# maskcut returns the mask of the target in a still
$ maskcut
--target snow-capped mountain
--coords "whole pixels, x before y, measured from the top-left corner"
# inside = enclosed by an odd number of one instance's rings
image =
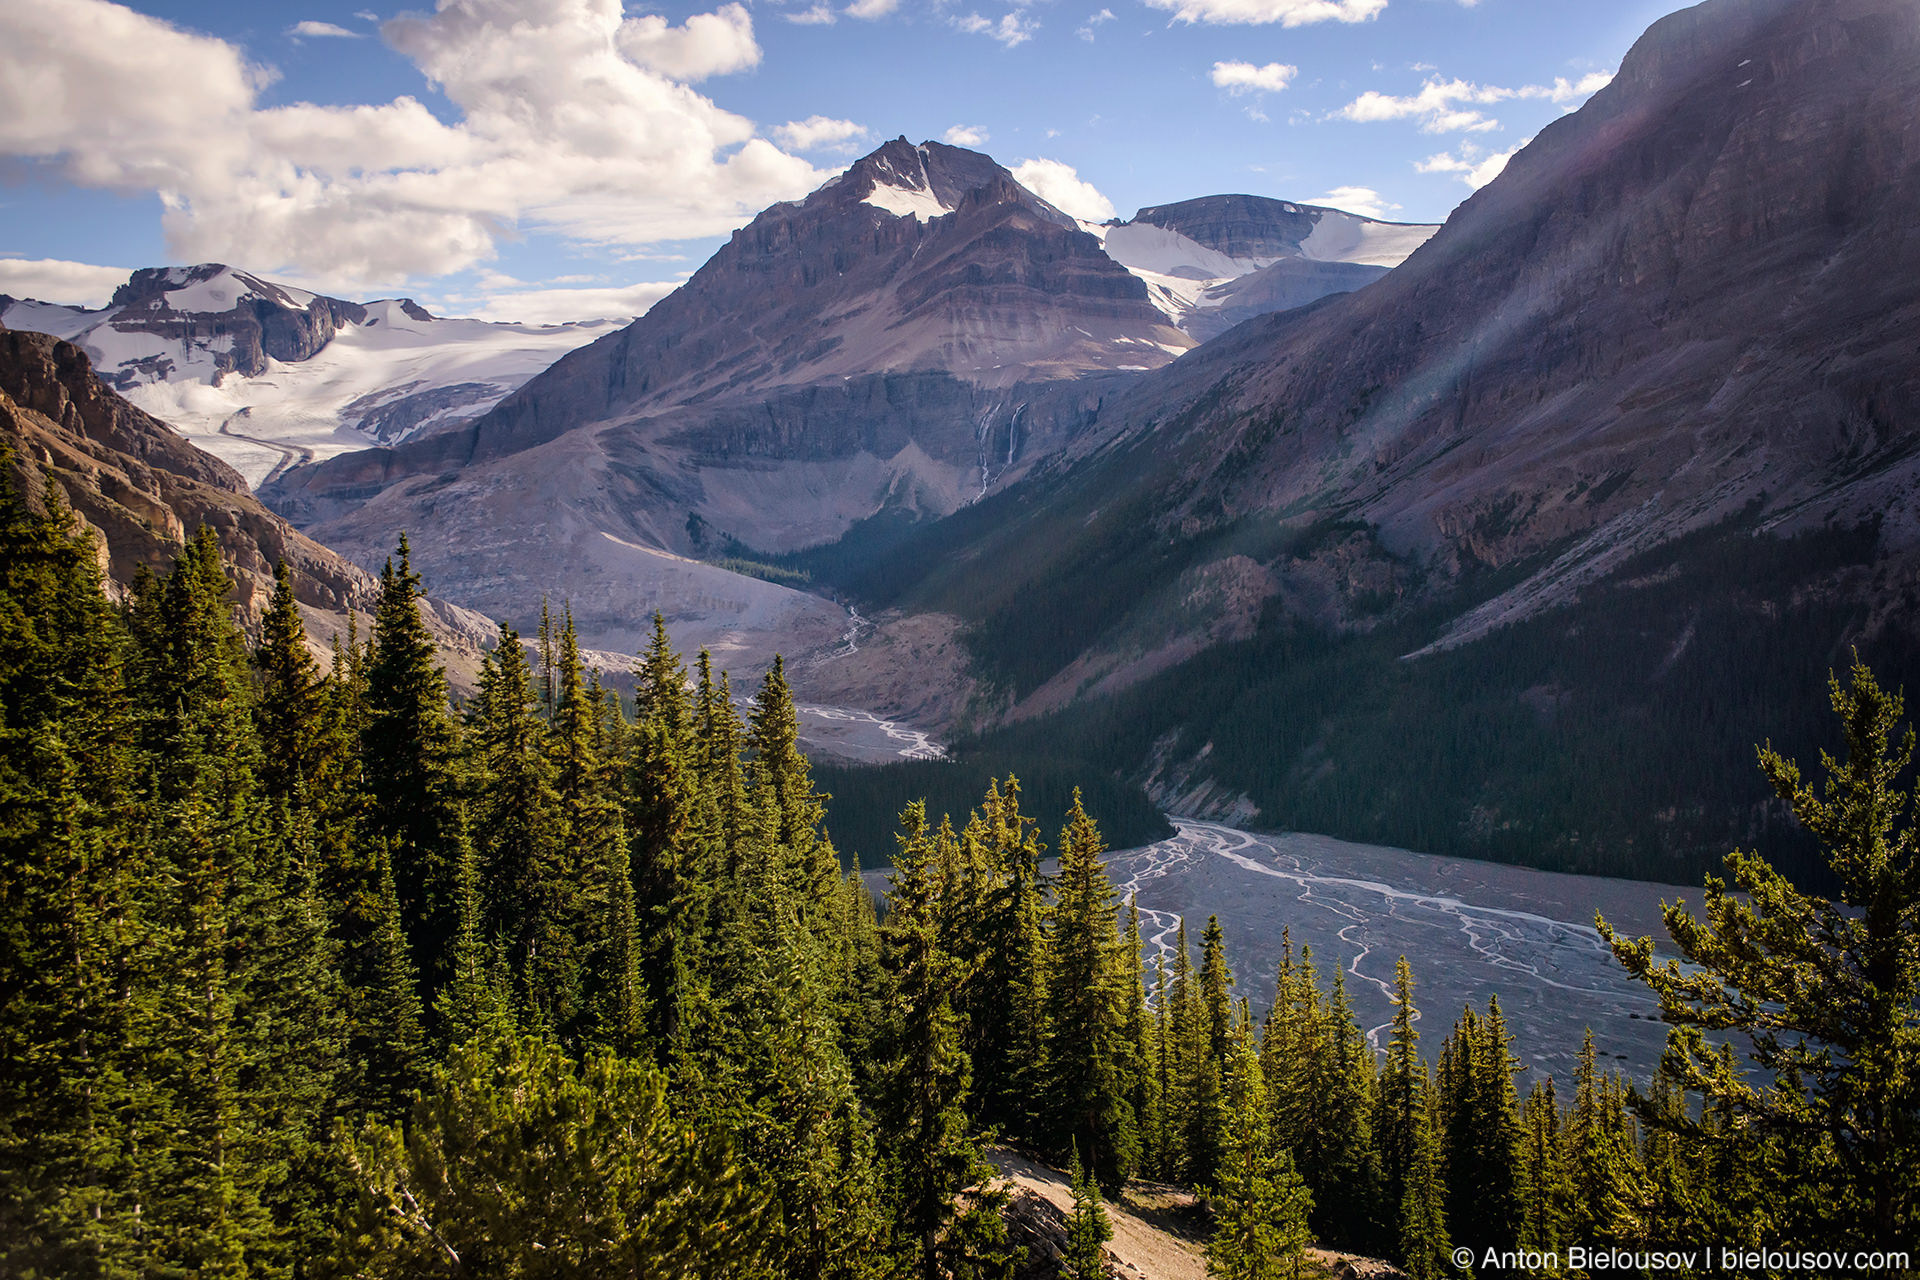
[[[616,321],[540,326],[437,318],[407,299],[392,299],[360,304],[281,285],[222,264],[137,270],[104,309],[92,310],[0,296],[0,324],[68,339],[87,352],[104,382],[240,471],[254,485],[294,463],[390,443],[468,423],[563,354],[618,326]]]
[[[1330,294],[1355,290],[1397,266],[1439,229],[1437,224],[1399,224],[1372,219],[1335,209],[1249,195],[1219,195],[1142,209],[1129,221],[1081,225],[1100,239],[1107,254],[1149,285],[1149,299],[1168,319],[1197,340],[1206,340],[1253,316],[1304,305]]]

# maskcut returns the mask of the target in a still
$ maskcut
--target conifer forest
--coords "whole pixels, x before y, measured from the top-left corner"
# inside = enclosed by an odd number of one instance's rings
[[[997,1280],[1112,1276],[1110,1210],[1144,1181],[1193,1192],[1210,1274],[1240,1280],[1322,1274],[1334,1254],[1378,1259],[1408,1276],[1891,1274],[1920,1240],[1920,878],[1907,802],[1913,741],[1899,696],[1858,664],[1830,689],[1846,749],[1813,767],[1762,752],[1763,775],[1820,847],[1836,896],[1813,897],[1755,853],[1733,853],[1698,917],[1673,910],[1663,950],[1598,924],[1623,965],[1657,992],[1671,1039],[1651,1081],[1610,1073],[1590,1035],[1574,1078],[1519,1087],[1501,1005],[1419,1011],[1418,969],[1401,959],[1391,1034],[1378,1053],[1353,1019],[1341,969],[1289,944],[1258,1022],[1217,922],[1182,931],[1170,962],[1145,964],[1138,914],[1107,879],[1101,826],[1076,795],[1063,812],[1032,813],[1017,777],[997,778],[964,814],[906,806],[879,901],[831,843],[832,811],[798,746],[794,705],[778,662],[740,715],[727,674],[675,652],[658,620],[625,699],[586,669],[564,608],[530,645],[503,626],[471,697],[453,698],[425,624],[404,539],[381,577],[378,610],[321,664],[308,643],[286,570],[256,636],[239,629],[217,543],[205,531],[117,600],[105,593],[94,547],[49,490],[0,500],[0,1277],[511,1277]],[[993,1158],[1010,1149],[1068,1173],[1072,1202],[1058,1240],[1021,1230]]]

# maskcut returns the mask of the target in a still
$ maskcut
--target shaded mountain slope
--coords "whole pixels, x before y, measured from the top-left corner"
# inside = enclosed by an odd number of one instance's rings
[[[1644,873],[1758,829],[1766,796],[1751,768],[1751,743],[1815,723],[1823,671],[1852,645],[1904,671],[1920,611],[1920,361],[1920,8],[1895,0],[1716,0],[1657,22],[1630,52],[1613,84],[1541,134],[1402,266],[1361,291],[1244,324],[1127,390],[1058,465],[878,557],[837,548],[840,581],[871,599],[970,618],[969,646],[1012,721],[1071,706],[1066,718],[1001,731],[1008,749],[1051,737],[1066,751],[1103,750],[1175,803],[1257,810],[1259,820],[1430,848]]]

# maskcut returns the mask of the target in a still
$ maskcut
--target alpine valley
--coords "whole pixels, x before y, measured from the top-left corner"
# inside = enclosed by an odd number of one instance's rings
[[[1081,28],[886,1],[661,17],[608,0],[440,0],[434,12],[305,19],[280,33],[290,79],[231,42],[109,0],[1,6],[0,176],[29,172],[78,210],[115,183],[155,195],[168,243],[229,260],[135,270],[102,308],[0,296],[0,1277],[219,1277],[223,1280],[1239,1280],[1646,1275],[1920,1275],[1920,816],[1906,688],[1920,689],[1920,0],[1709,0],[1658,19],[1609,72],[1549,84],[1429,78],[1419,94],[1292,110],[1325,67],[1220,61],[1188,78],[1261,127],[1372,122],[1458,139],[1413,167],[1481,184],[1440,226],[1366,218],[1354,185],[1312,201],[1214,191],[1091,222],[1114,207],[1067,165],[896,137],[833,172],[812,165],[864,126],[818,114],[761,130],[692,86],[752,69],[751,102],[783,102],[752,28],[856,49],[924,34],[1023,57],[1117,48],[1128,21],[1103,8]],[[757,214],[643,314],[548,326],[437,316],[408,297],[351,302],[232,264],[213,211],[283,230],[346,217],[372,280],[524,281],[489,268],[640,250],[812,187]],[[1151,0],[1153,52],[1262,25],[1302,50],[1408,18],[1510,22],[1517,5],[1373,0]],[[134,112],[147,45],[228,73],[179,110],[209,137]],[[293,101],[324,64],[429,87],[385,104]],[[111,285],[120,269],[2,254],[11,279]],[[523,299],[652,297],[653,285],[589,289],[548,269]],[[1510,153],[1487,145],[1522,100],[1563,113]],[[388,235],[398,225],[469,229],[465,248]]]
[[[1611,86],[1543,132],[1436,232],[1282,201],[1224,194],[1159,206],[1107,226],[1082,225],[1023,188],[986,156],[936,143],[888,142],[803,201],[769,208],[648,314],[569,353],[471,423],[281,471],[260,496],[317,540],[371,564],[404,528],[439,593],[527,626],[530,599],[564,599],[596,648],[631,651],[656,607],[682,639],[751,666],[783,647],[810,697],[897,715],[955,739],[956,753],[1097,760],[1175,812],[1568,869],[1686,880],[1727,846],[1779,827],[1750,755],[1757,740],[1809,749],[1823,719],[1819,687],[1852,648],[1902,675],[1913,655],[1919,232],[1912,12],[1887,0],[1723,0],[1662,19],[1634,47]]]

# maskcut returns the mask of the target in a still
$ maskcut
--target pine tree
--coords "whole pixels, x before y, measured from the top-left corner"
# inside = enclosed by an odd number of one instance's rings
[[[1377,1081],[1373,1129],[1380,1161],[1382,1215],[1378,1225],[1388,1231],[1397,1230],[1415,1157],[1430,1122],[1425,1110],[1427,1070],[1418,1050],[1417,1012],[1413,999],[1414,978],[1405,956],[1398,958],[1387,1061]]]
[[[1291,1153],[1274,1148],[1259,1058],[1244,1032],[1229,1049],[1230,1069],[1227,1084],[1228,1137],[1217,1184],[1210,1195],[1216,1209],[1216,1228],[1208,1246],[1208,1274],[1225,1280],[1272,1280],[1298,1276],[1311,1235],[1307,1224],[1313,1198],[1293,1165]]]
[[[1413,1280],[1437,1280],[1457,1274],[1471,1275],[1471,1268],[1456,1268],[1452,1261],[1453,1247],[1447,1225],[1445,1206],[1446,1196],[1441,1167],[1440,1134],[1435,1118],[1433,1091],[1422,1062],[1419,1068],[1417,1109],[1422,1113],[1423,1122],[1415,1132],[1415,1141],[1407,1168],[1399,1209],[1398,1256],[1402,1267]]]
[[[336,1274],[406,1280],[425,1275],[582,1276],[672,1280],[759,1276],[768,1224],[765,1199],[750,1189],[726,1140],[693,1129],[675,1115],[661,1074],[648,1065],[601,1052],[576,1061],[549,1040],[524,1036],[457,1047],[410,1110],[407,1124],[371,1124],[346,1150],[362,1193],[360,1204],[327,1269]]]
[[[924,1280],[939,1280],[952,1264],[941,1244],[961,1208],[957,1201],[963,1188],[984,1180],[991,1172],[969,1134],[966,1103],[971,1083],[971,1064],[962,1046],[962,1023],[952,1006],[953,995],[967,982],[972,961],[942,945],[943,917],[954,909],[952,878],[958,863],[950,826],[944,823],[937,835],[927,832],[924,805],[916,801],[901,817],[903,831],[894,864],[884,933],[887,967],[894,980],[896,1017],[890,1036],[886,1083],[886,1148],[891,1154],[898,1186],[898,1226],[916,1259],[915,1270]]]
[[[1066,1245],[1062,1261],[1061,1280],[1106,1280],[1110,1273],[1106,1260],[1105,1244],[1113,1238],[1113,1231],[1105,1211],[1097,1178],[1082,1165],[1077,1142],[1071,1147],[1070,1184],[1073,1208],[1068,1220]]]
[[[1083,1151],[1093,1178],[1116,1187],[1137,1168],[1138,1138],[1125,1094],[1126,1046],[1121,1018],[1120,951],[1113,889],[1100,858],[1104,845],[1077,792],[1060,843],[1061,857],[1049,936],[1048,1026],[1056,1143]]]
[[[389,559],[381,574],[379,599],[374,618],[372,654],[365,671],[367,712],[362,741],[363,776],[368,798],[367,823],[371,837],[385,841],[411,953],[427,992],[436,991],[445,977],[448,951],[455,931],[453,884],[457,859],[458,791],[454,770],[457,743],[444,673],[422,612],[421,579],[411,568],[409,546],[403,534],[397,550],[398,564]]]
[[[1760,750],[1760,769],[1802,826],[1822,843],[1842,895],[1838,902],[1804,893],[1755,853],[1735,852],[1726,859],[1732,884],[1708,878],[1702,918],[1675,904],[1665,910],[1664,920],[1683,961],[1656,964],[1651,939],[1628,940],[1599,920],[1602,932],[1627,970],[1659,994],[1677,1077],[1710,1108],[1723,1105],[1736,1123],[1810,1157],[1829,1189],[1816,1221],[1782,1224],[1785,1234],[1811,1244],[1839,1233],[1893,1247],[1920,1237],[1920,1187],[1911,1175],[1920,1155],[1920,1037],[1913,1028],[1920,1001],[1920,870],[1902,777],[1912,761],[1913,730],[1902,732],[1903,702],[1855,658],[1847,687],[1830,675],[1829,698],[1845,732],[1845,759],[1822,753],[1826,784],[1818,789],[1770,746]],[[1750,1038],[1760,1082],[1726,1071],[1702,1030],[1735,1030]]]
[[[27,1275],[125,1275],[141,1266],[140,1192],[146,1172],[133,1136],[147,1105],[141,1078],[148,1014],[131,990],[154,871],[128,833],[130,764],[125,744],[129,711],[123,689],[125,639],[103,592],[92,539],[74,530],[72,516],[49,480],[39,513],[15,489],[15,458],[0,444],[0,1009],[0,1236],[0,1273]]]
[[[1561,1254],[1568,1242],[1600,1241],[1601,1237],[1573,1237],[1568,1234],[1568,1214],[1572,1190],[1563,1156],[1560,1127],[1560,1108],[1550,1075],[1530,1091],[1523,1109],[1524,1140],[1519,1169],[1523,1215],[1516,1234],[1519,1248],[1543,1254]]]

